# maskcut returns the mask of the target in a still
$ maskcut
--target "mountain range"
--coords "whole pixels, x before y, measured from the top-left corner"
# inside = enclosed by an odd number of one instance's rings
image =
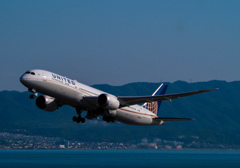
[[[35,100],[29,99],[30,92],[6,91],[0,91],[0,132],[14,132],[23,133],[29,135],[40,135],[54,137],[62,137],[66,139],[73,140],[97,142],[101,141],[116,142],[131,142],[138,141],[144,138],[150,139],[182,140],[186,142],[196,140],[200,142],[208,143],[231,144],[240,145],[240,124],[239,120],[240,116],[240,92],[240,81],[229,82],[213,80],[215,81],[189,83],[182,81],[177,81],[169,84],[166,94],[178,93],[206,89],[219,88],[219,90],[192,96],[172,100],[172,102],[168,101],[163,101],[157,116],[166,117],[181,117],[194,118],[196,121],[182,121],[168,122],[164,125],[158,126],[131,126],[116,122],[107,124],[101,120],[87,120],[85,124],[77,124],[71,120],[76,113],[74,109],[68,106],[64,106],[54,112],[48,112],[38,109],[35,104]],[[149,83],[139,82],[137,83],[132,83],[121,86],[99,85],[94,85],[93,87],[118,96],[130,96],[151,95],[161,83]]]

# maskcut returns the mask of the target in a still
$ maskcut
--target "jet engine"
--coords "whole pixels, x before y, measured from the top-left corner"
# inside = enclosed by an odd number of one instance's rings
[[[109,110],[115,110],[119,108],[120,104],[120,103],[117,98],[117,97],[110,95],[106,94],[102,94],[98,96],[98,103],[99,107]]]
[[[56,111],[54,110],[58,109],[58,105],[54,98],[50,97],[51,96],[42,95],[40,96],[36,99],[36,103],[37,107],[41,109],[46,111],[51,112]]]

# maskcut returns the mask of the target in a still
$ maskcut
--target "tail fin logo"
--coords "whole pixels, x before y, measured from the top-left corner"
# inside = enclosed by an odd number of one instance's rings
[[[157,101],[149,103],[144,103],[143,108],[145,108],[150,111],[157,115],[157,113],[160,107],[162,101]],[[153,96],[166,94],[165,93],[168,86],[167,84],[162,83],[152,95]]]
[[[145,103],[143,106],[143,107],[157,115],[158,109],[158,104],[156,100],[155,102],[149,103]]]

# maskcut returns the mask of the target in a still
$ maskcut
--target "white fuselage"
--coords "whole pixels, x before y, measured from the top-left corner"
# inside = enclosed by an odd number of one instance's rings
[[[83,84],[76,81],[48,71],[35,69],[30,71],[35,73],[33,74],[29,73],[21,76],[20,80],[26,87],[30,89],[34,89],[38,92],[42,94],[50,96],[62,102],[62,105],[69,105],[75,108],[81,107],[86,110],[95,109],[94,105],[89,104],[84,101],[83,97],[92,96],[98,96],[103,93],[105,94],[107,93],[99,90]],[[119,108],[116,110],[110,110],[109,113],[114,116],[117,121],[128,124],[135,125],[157,125],[162,124],[152,119],[157,117],[155,114],[139,105],[133,105],[127,107]]]

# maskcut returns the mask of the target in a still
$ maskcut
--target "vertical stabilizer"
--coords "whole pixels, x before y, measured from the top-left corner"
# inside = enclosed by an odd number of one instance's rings
[[[148,103],[144,103],[143,106],[145,108],[157,115],[157,113],[160,107],[162,101],[154,101],[156,102]],[[152,96],[163,95],[164,95],[167,89],[168,85],[163,83],[162,83],[152,95]]]

